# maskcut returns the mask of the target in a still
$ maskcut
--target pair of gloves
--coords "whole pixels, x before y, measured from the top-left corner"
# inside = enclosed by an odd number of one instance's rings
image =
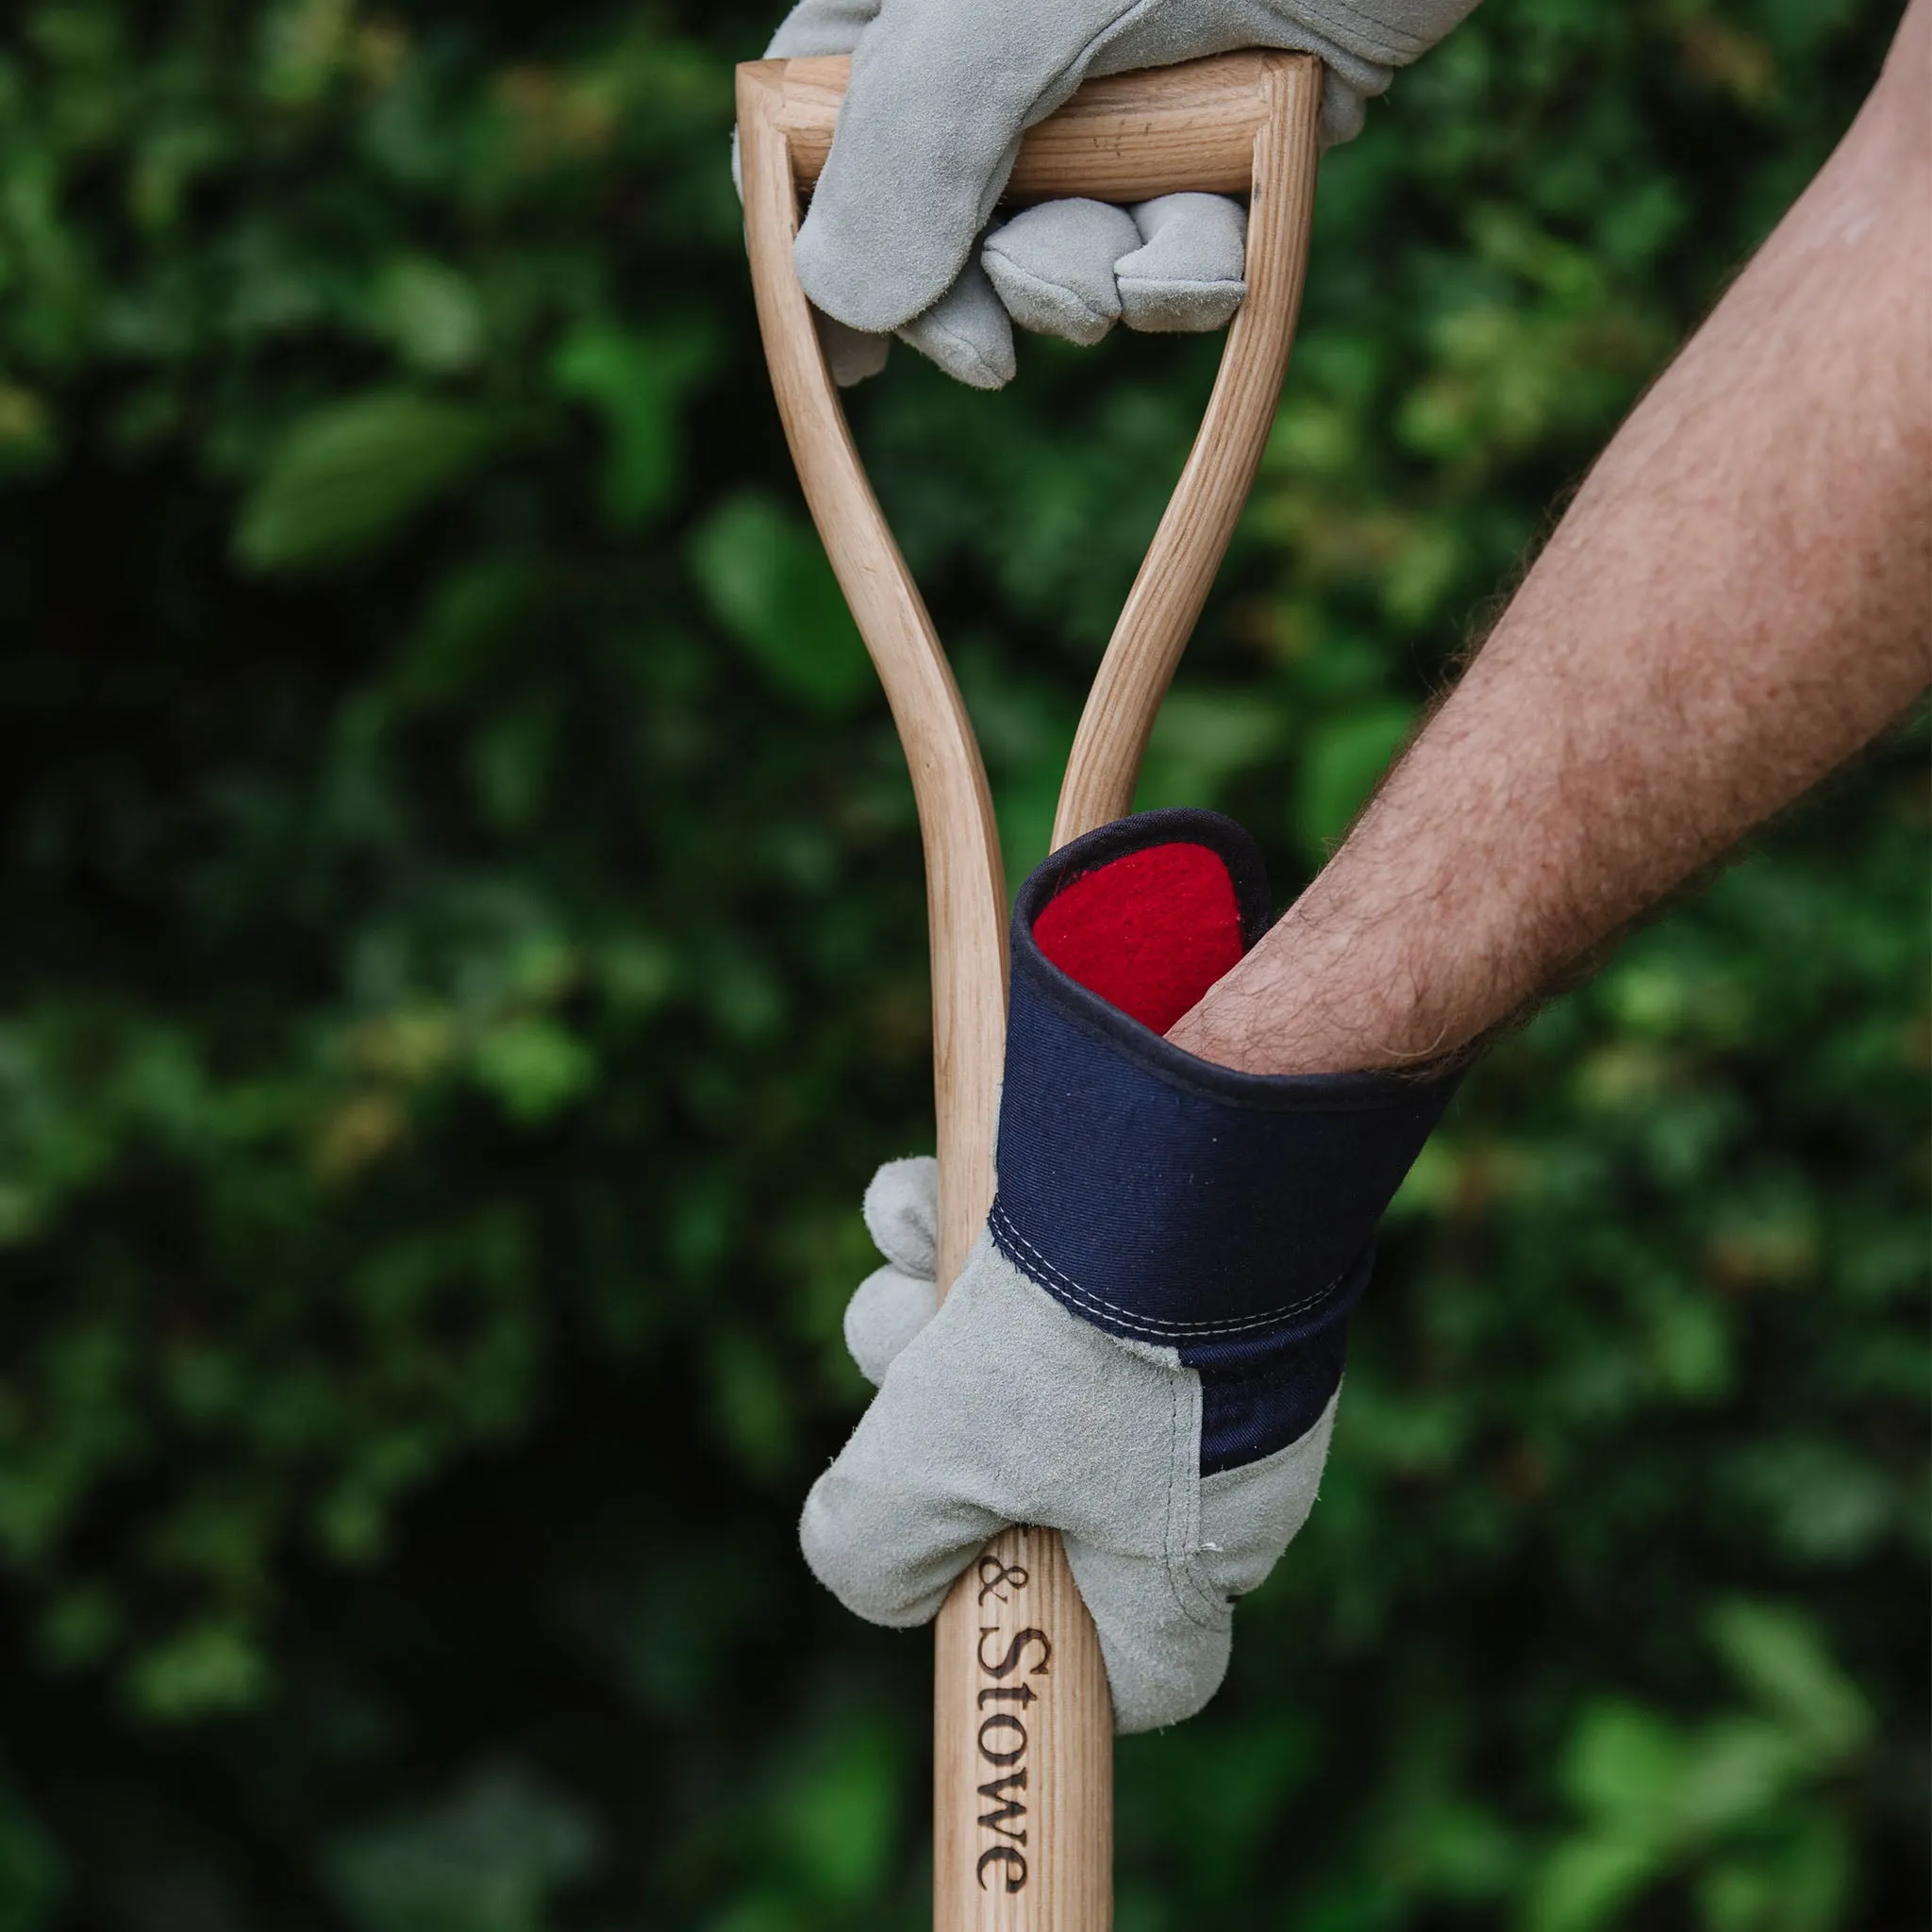
[[[1216,814],[1183,810],[1127,818],[1064,847],[1025,882],[1013,919],[1010,1017],[997,1151],[998,1192],[985,1231],[943,1304],[936,1281],[936,1169],[929,1159],[891,1162],[867,1191],[865,1219],[888,1264],[858,1288],[845,1316],[848,1345],[879,1391],[843,1451],[809,1492],[800,1530],[807,1562],[851,1610],[887,1626],[927,1622],[983,1543],[1016,1521],[1058,1528],[1100,1638],[1119,1730],[1141,1731],[1190,1717],[1210,1698],[1227,1668],[1233,1602],[1265,1577],[1311,1508],[1332,1430],[1349,1317],[1369,1277],[1374,1225],[1448,1100],[1455,1080],[1362,1074],[1281,1078],[1243,1074],[1196,1059],[1162,1036],[1260,937],[1271,918],[1265,874],[1247,834]],[[893,334],[968,384],[996,389],[1014,374],[1013,325],[1088,344],[1113,327],[1202,331],[1225,325],[1243,297],[1244,209],[1226,197],[1182,193],[1124,209],[1083,200],[1046,203],[990,226],[1024,129],[1059,107],[1086,78],[1254,46],[1315,53],[1324,61],[1324,144],[1354,137],[1369,98],[1470,11],[1476,0],[803,0],[770,43],[771,57],[851,54],[853,70],[834,144],[797,241],[796,262],[838,380],[848,385],[882,368]]]
[[[1086,79],[1247,48],[1311,52],[1324,62],[1324,145],[1349,141],[1363,125],[1365,101],[1457,24],[1477,0],[801,0],[768,45],[768,57],[851,55],[853,70],[834,145],[797,241],[800,283],[817,309],[834,376],[847,386],[883,368],[893,333],[971,386],[998,389],[1014,375],[1013,326],[1093,343],[1117,323],[1157,332],[1222,328],[1243,296],[1244,212],[1238,201],[1208,194],[1170,195],[1125,210],[1086,199],[1044,203],[988,229],[1025,130],[1062,105]]]

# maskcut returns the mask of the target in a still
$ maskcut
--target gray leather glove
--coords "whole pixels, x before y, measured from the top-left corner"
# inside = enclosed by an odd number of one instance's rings
[[[999,388],[1014,372],[1011,321],[1080,342],[1097,341],[1117,319],[1141,329],[1193,329],[1224,326],[1242,294],[1242,223],[1237,205],[1212,195],[1174,196],[1126,211],[1086,200],[1042,205],[998,228],[975,248],[1011,169],[1022,131],[1052,113],[1085,79],[1254,46],[1317,53],[1326,65],[1322,138],[1332,145],[1360,129],[1365,102],[1470,12],[1477,0],[800,0],[766,50],[772,58],[850,53],[854,68],[836,139],[797,243],[799,279],[823,316],[835,375],[847,384],[882,368],[892,331],[974,387]]]
[[[1159,1037],[1268,925],[1265,878],[1247,835],[1217,814],[1181,810],[1131,817],[1068,845],[1025,883],[1014,919],[1011,1016],[999,1138],[999,1191],[984,1234],[941,1306],[934,1284],[936,1164],[927,1158],[889,1163],[867,1191],[865,1220],[889,1263],[859,1287],[845,1314],[847,1345],[878,1391],[843,1451],[810,1491],[801,1521],[801,1547],[817,1576],[859,1616],[894,1627],[926,1622],[984,1542],[1013,1522],[1057,1527],[1099,1634],[1119,1729],[1137,1732],[1191,1716],[1218,1688],[1229,1659],[1233,1601],[1263,1581],[1310,1511],[1329,1443],[1350,1313],[1368,1280],[1374,1224],[1446,1103],[1453,1081],[1364,1074],[1274,1079],[1208,1066]]]
[[[1327,1450],[1336,1399],[1331,1393],[1311,1427],[1272,1457],[1203,1477],[1199,1472],[1202,1383],[1173,1348],[1111,1336],[1065,1309],[983,1237],[941,1307],[932,1275],[937,1163],[914,1158],[882,1167],[866,1194],[866,1218],[891,1265],[868,1277],[848,1305],[844,1330],[853,1357],[881,1390],[842,1455],[810,1492],[802,1520],[801,1543],[815,1574],[859,1616],[893,1627],[928,1622],[970,1557],[1009,1522],[1050,1524],[1061,1528],[1077,1585],[1101,1634],[1118,1729],[1129,1733],[1175,1723],[1200,1710],[1222,1682],[1230,1652],[1233,1600],[1263,1581],[1311,1509]],[[918,1245],[899,1241],[892,1224],[923,1231]]]

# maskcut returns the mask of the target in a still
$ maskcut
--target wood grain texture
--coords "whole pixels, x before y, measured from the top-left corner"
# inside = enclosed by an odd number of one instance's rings
[[[1081,1601],[1059,1537],[1052,1530],[1017,1525],[994,1540],[961,1577],[938,1622],[935,1658],[934,1754],[934,1927],[942,1932],[1106,1932],[1112,1917],[1112,1724],[1110,1701],[1098,1637]]]
[[[881,678],[911,773],[925,858],[935,1033],[935,1074],[941,1191],[940,1280],[954,1280],[991,1203],[992,1135],[1004,1045],[1007,902],[1000,848],[983,764],[948,661],[863,470],[791,263],[798,212],[793,166],[777,117],[785,62],[756,62],[738,69],[738,109],[747,242],[755,297],[776,400],[805,495],[854,617]]]
[[[1004,1041],[1006,892],[983,763],[936,633],[864,474],[791,263],[800,189],[815,178],[831,138],[847,63],[816,60],[748,62],[738,70],[738,107],[748,249],[760,325],[779,408],[808,502],[888,696],[910,767],[925,851],[933,975],[942,1285],[956,1278],[993,1197],[991,1149]],[[1249,53],[1091,83],[1026,137],[1014,175],[1014,192],[1136,199],[1184,189],[1250,192],[1249,295],[1235,325],[1200,433],[1091,693],[1061,798],[1055,844],[1128,810],[1146,737],[1253,478],[1288,353],[1306,262],[1322,74],[1311,57]],[[1111,1923],[1112,1715],[1100,1648],[1056,1532],[1020,1525],[997,1538],[959,1580],[938,1619],[935,1684],[935,1932],[1107,1932]]]
[[[1027,131],[1003,198],[1022,202],[1051,196],[1081,196],[1126,203],[1182,191],[1247,193],[1250,185],[1255,144],[1272,90],[1268,62],[1289,57],[1250,52],[1220,56],[1159,70],[1091,80],[1049,119]],[[775,70],[779,125],[791,147],[796,180],[803,190],[815,184],[830,147],[851,65],[846,57],[819,57],[753,64]]]
[[[1247,296],[1236,316],[1204,417],[1183,473],[1136,578],[1083,709],[1058,801],[1053,834],[1055,847],[1132,810],[1134,790],[1151,725],[1189,641],[1252,484],[1272,425],[1293,336],[1306,275],[1315,185],[1322,78],[1319,62],[1307,57],[1246,56],[1264,64],[1270,78],[1267,109],[1256,129],[1246,260]]]

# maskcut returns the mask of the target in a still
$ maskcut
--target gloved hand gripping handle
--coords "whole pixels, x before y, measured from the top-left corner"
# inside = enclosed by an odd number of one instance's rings
[[[782,419],[809,507],[888,696],[911,770],[925,851],[933,975],[941,1285],[956,1277],[991,1204],[993,1127],[1004,1049],[1007,894],[984,767],[942,648],[866,478],[791,262],[801,191],[814,181],[830,145],[847,63],[829,58],[745,63],[738,69],[738,111],[748,249],[760,325]],[[1084,710],[1054,825],[1055,846],[1127,812],[1152,721],[1200,610],[1257,469],[1285,368],[1306,267],[1322,90],[1321,63],[1309,56],[1249,52],[1091,82],[1025,136],[1008,190],[1012,199],[1069,195],[1133,201],[1185,190],[1250,193],[1245,296],[1191,454],[1132,590]],[[1054,1533],[1022,1526],[1003,1534],[963,1575],[939,1618],[935,1693],[935,1928],[952,1932],[1105,1932],[1111,1920],[1111,1711],[1098,1644]]]
[[[1255,53],[1218,57],[1168,68],[1091,80],[1051,117],[1027,131],[1002,199],[1017,204],[1070,195],[1128,204],[1180,191],[1247,195],[1254,178],[1254,145],[1266,108],[1262,62],[1297,57]],[[776,70],[779,125],[790,144],[795,181],[803,191],[814,187],[829,153],[851,64],[844,55],[749,63],[742,69]]]

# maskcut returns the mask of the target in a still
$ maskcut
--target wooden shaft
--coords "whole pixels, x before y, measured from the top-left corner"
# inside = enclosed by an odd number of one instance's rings
[[[779,119],[786,62],[754,62],[738,70],[741,166],[755,297],[780,412],[808,505],[886,691],[910,767],[925,851],[935,1024],[935,1081],[941,1186],[940,1282],[956,1279],[993,1197],[992,1140],[1004,1045],[1006,897],[998,840],[982,762],[947,662],[858,457],[791,259],[797,221],[795,166]],[[935,1639],[935,1932],[1106,1932],[1111,1918],[1111,1709],[1097,1640],[1054,1532],[1016,1527],[995,1540],[941,1609]],[[982,1689],[1031,1694],[980,1702]]]
[[[1245,273],[1248,293],[1231,327],[1213,390],[1186,466],[1139,572],[1084,708],[1057,807],[1053,846],[1128,813],[1152,723],[1194,627],[1252,484],[1272,424],[1294,331],[1306,275],[1315,186],[1322,72],[1311,57],[1233,56],[1264,63],[1270,79],[1267,110],[1255,129]]]
[[[785,62],[744,63],[738,71],[738,111],[748,248],[755,297],[776,399],[806,498],[862,637],[878,671],[910,768],[925,856],[935,1033],[935,1073],[941,1193],[940,1281],[954,1280],[990,1207],[993,1191],[992,1132],[1004,1047],[1007,904],[1000,848],[983,764],[948,661],[862,468],[791,259],[798,215],[793,166],[775,111]]]
[[[791,261],[800,188],[815,180],[830,142],[847,69],[843,59],[748,62],[738,69],[738,109],[748,248],[760,325],[782,419],[808,505],[886,691],[910,766],[926,858],[935,1018],[935,1080],[941,1178],[940,1281],[955,1280],[992,1200],[992,1131],[1004,1045],[1006,893],[984,767],[943,652],[860,464]],[[1252,192],[1247,301],[1234,327],[1202,430],[1090,697],[1056,824],[1055,843],[1128,809],[1145,738],[1252,480],[1285,361],[1305,267],[1321,76],[1312,57],[1245,53],[1091,83],[1025,138],[1009,189],[1015,197],[1073,193],[1130,201],[1182,189]],[[995,1540],[960,1579],[939,1616],[935,1646],[935,1932],[1107,1932],[1111,1923],[1111,1709],[1099,1645],[1056,1532],[1019,1525]]]

